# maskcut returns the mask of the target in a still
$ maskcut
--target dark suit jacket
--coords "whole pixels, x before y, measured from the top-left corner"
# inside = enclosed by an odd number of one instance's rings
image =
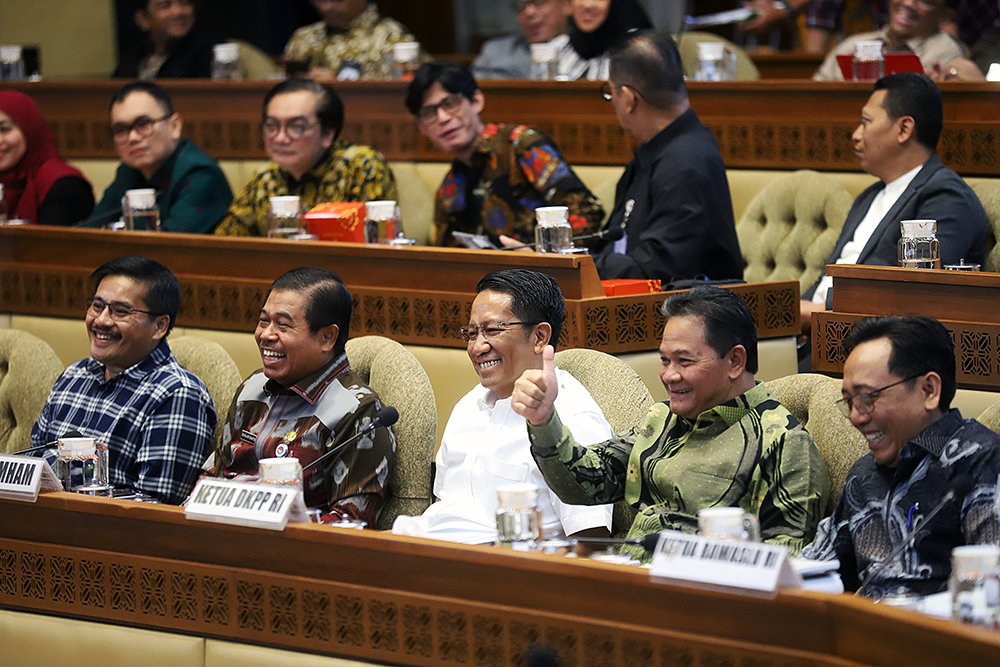
[[[857,264],[870,265],[897,266],[897,245],[901,236],[900,221],[915,219],[937,219],[937,237],[940,243],[942,265],[957,264],[964,258],[967,263],[983,263],[985,255],[988,235],[988,221],[986,213],[975,194],[958,174],[943,165],[936,155],[932,155],[878,225],[859,256]],[[877,194],[886,186],[881,181],[872,185],[859,195],[848,215],[837,242],[828,260],[828,264],[835,264],[844,247],[853,237]],[[803,294],[802,299],[811,300],[819,280]],[[832,308],[832,291],[827,295],[827,309]]]
[[[216,42],[194,28],[173,47],[157,73],[156,79],[175,78],[210,78],[213,58],[213,46]],[[121,60],[112,76],[114,78],[137,78],[141,61],[152,53],[152,43],[147,38],[143,41],[122,48]]]

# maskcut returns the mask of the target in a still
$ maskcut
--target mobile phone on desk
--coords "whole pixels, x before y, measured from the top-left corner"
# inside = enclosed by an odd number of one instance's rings
[[[468,232],[452,231],[452,237],[468,249],[498,249],[499,247],[490,237],[483,235],[467,233]]]

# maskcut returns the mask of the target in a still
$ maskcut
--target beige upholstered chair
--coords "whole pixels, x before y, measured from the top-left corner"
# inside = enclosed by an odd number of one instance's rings
[[[982,181],[972,181],[968,183],[979,199],[987,213],[989,224],[989,230],[985,260],[981,270],[992,272],[1000,272],[1000,235],[1000,185],[994,182]]]
[[[617,433],[628,431],[641,421],[653,403],[649,390],[633,369],[620,359],[599,351],[587,349],[568,349],[555,353],[555,365],[570,373],[590,392],[595,401],[601,408],[613,431]],[[625,535],[634,520],[635,510],[623,500],[615,504],[612,525],[612,535]]]
[[[847,474],[856,461],[869,452],[866,442],[860,433],[838,409],[834,403],[841,398],[841,380],[814,373],[802,373],[766,382],[766,386],[778,399],[805,427],[814,438],[826,463],[831,479],[831,506],[826,509],[830,512],[846,480]]]
[[[755,80],[760,79],[759,71],[746,51],[729,40],[715,34],[698,31],[690,31],[682,34],[679,39],[678,46],[682,61],[685,76],[692,78],[698,67],[698,50],[697,43],[702,42],[724,42],[736,55],[736,80]]]
[[[40,339],[26,332],[10,329],[0,330],[0,453],[12,452],[29,447],[31,430],[45,403],[55,381],[65,368],[51,347]]]
[[[998,401],[986,409],[977,417],[977,422],[978,421],[991,430],[997,433],[1000,433],[1000,401]]]
[[[242,40],[231,40],[239,45],[239,61],[246,79],[251,80],[272,79],[281,73],[280,67],[262,50],[254,45]]]
[[[174,355],[182,366],[196,375],[206,385],[213,400],[217,418],[217,425],[215,435],[216,440],[220,437],[235,393],[242,381],[237,365],[226,351],[217,343],[194,336],[181,336],[176,338],[170,338],[168,342]]]
[[[785,280],[799,280],[801,290],[807,289],[821,276],[854,200],[844,187],[828,177],[810,170],[801,170],[777,177],[754,197],[737,227],[738,239],[745,263],[744,279],[750,282]]]
[[[397,407],[400,417],[394,428],[397,442],[396,467],[390,481],[389,494],[383,507],[376,528],[389,529],[397,515],[419,515],[429,506],[431,495],[431,467],[435,450],[437,417],[433,391],[427,375],[415,357],[399,343],[380,336],[365,336],[349,340],[346,347],[351,366],[379,395],[384,405]]]

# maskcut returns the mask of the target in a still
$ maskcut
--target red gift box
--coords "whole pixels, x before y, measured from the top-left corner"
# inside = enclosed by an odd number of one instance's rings
[[[304,218],[308,232],[317,236],[320,240],[329,241],[364,243],[364,223],[366,215],[365,204],[353,202],[328,202],[318,204],[305,214]]]

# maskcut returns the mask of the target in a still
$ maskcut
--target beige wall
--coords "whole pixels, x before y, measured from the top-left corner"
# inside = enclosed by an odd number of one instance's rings
[[[40,45],[43,76],[48,79],[78,77],[108,77],[115,67],[114,14],[111,0],[0,0],[0,43]]]

